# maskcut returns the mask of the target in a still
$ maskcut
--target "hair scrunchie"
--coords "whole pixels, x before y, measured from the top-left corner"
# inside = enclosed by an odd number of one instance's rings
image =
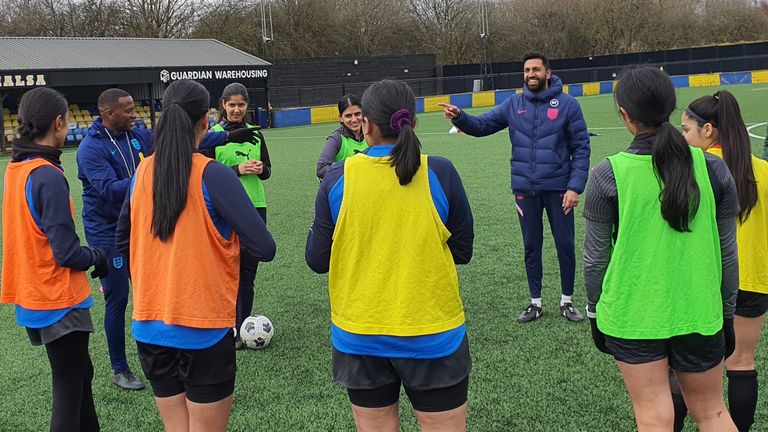
[[[400,130],[404,124],[413,127],[413,124],[411,116],[410,111],[406,109],[401,109],[392,114],[390,121],[390,127],[394,130]]]

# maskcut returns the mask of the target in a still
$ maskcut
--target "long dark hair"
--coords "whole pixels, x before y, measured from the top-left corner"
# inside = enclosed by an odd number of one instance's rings
[[[29,91],[24,94],[20,100],[18,113],[19,119],[18,133],[23,138],[30,140],[46,135],[52,126],[58,116],[65,117],[68,111],[68,103],[65,97],[59,92],[53,89],[45,87],[40,87]]]
[[[208,113],[209,93],[201,84],[190,80],[179,80],[170,84],[163,94],[163,113],[155,130],[154,145],[153,202],[152,231],[153,235],[163,241],[168,240],[174,232],[177,221],[186,204],[195,138],[195,124]]]
[[[722,146],[723,158],[729,169],[735,182],[740,209],[739,218],[741,223],[745,222],[757,202],[758,196],[757,185],[752,166],[752,159],[750,139],[736,98],[729,92],[724,89],[712,95],[703,96],[693,101],[686,110],[686,115],[692,120],[696,121],[700,127],[708,123],[718,130],[719,136],[719,142]]]
[[[657,129],[652,146],[652,160],[654,171],[661,186],[660,198],[662,215],[672,228],[680,232],[690,232],[689,223],[696,215],[700,200],[700,191],[695,179],[691,151],[684,137],[669,121],[669,116],[676,108],[676,98],[674,88],[668,74],[653,67],[646,66],[629,69],[623,72],[616,85],[615,98],[619,107],[624,109],[633,121],[644,127]]]
[[[364,93],[362,99],[362,108],[364,117],[378,127],[383,138],[395,138],[396,142],[392,154],[392,163],[401,185],[406,185],[411,182],[421,163],[420,154],[421,144],[413,129],[415,122],[415,97],[410,87],[402,81],[388,80],[382,80],[371,85]]]
[[[219,100],[218,115],[217,122],[221,122],[223,118],[226,119],[226,111],[224,110],[222,102],[226,103],[230,98],[237,95],[241,96],[247,105],[249,102],[249,98],[247,89],[244,85],[240,83],[235,82],[229,84],[225,87],[221,96]],[[246,117],[244,115],[243,120],[245,121]]]
[[[338,103],[338,110],[340,117],[346,109],[351,106],[356,106],[361,107],[361,102],[360,97],[354,94],[347,94],[342,96]]]

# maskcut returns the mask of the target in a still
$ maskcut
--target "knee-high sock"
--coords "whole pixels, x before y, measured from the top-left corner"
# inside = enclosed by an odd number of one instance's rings
[[[728,396],[730,412],[735,424],[740,432],[748,432],[754,421],[754,417],[758,396],[758,390],[757,373],[754,369],[747,371],[727,371],[728,383]]]
[[[672,396],[675,416],[674,419],[674,432],[681,432],[683,429],[688,410],[682,394],[678,393],[672,392]]]

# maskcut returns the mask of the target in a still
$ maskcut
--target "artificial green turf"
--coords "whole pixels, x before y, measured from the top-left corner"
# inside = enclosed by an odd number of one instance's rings
[[[472,431],[622,431],[635,429],[631,403],[614,362],[593,347],[587,323],[572,325],[556,314],[560,292],[557,259],[550,233],[545,234],[543,295],[545,315],[538,321],[523,326],[513,319],[529,302],[520,232],[510,192],[509,165],[510,145],[506,131],[482,139],[446,134],[451,125],[438,113],[420,115],[417,131],[427,153],[451,158],[461,175],[475,216],[475,251],[473,261],[459,270],[474,365],[470,383],[468,428]],[[268,315],[277,329],[271,346],[263,351],[238,351],[238,377],[230,431],[353,431],[353,420],[344,390],[332,383],[330,371],[329,312],[325,276],[312,273],[304,262],[304,243],[311,220],[316,191],[315,164],[325,138],[335,126],[323,125],[265,131],[273,164],[273,177],[266,182],[270,229],[278,246],[277,259],[258,268],[254,313]],[[24,330],[15,325],[13,307],[3,304],[0,311],[0,431],[47,431],[50,414],[50,374],[44,348],[30,346]],[[92,310],[97,330],[92,336],[90,348],[95,367],[93,388],[100,420],[104,431],[157,431],[163,429],[150,392],[126,392],[113,387],[102,323],[104,298],[94,290],[95,306]],[[589,128],[603,136],[592,137],[592,165],[629,144],[630,136],[622,127],[610,95],[579,98]],[[739,99],[746,123],[765,122],[767,86],[729,86]],[[69,150],[62,156],[77,211],[78,230],[82,233],[80,192],[74,150]],[[575,301],[581,309],[585,303],[580,254],[584,227],[580,206],[577,210],[577,278]],[[680,89],[678,106],[684,106],[698,95],[714,93],[714,88]],[[765,396],[758,405],[757,420],[753,430],[768,430]],[[418,430],[408,403],[404,402],[402,430]],[[133,340],[128,336],[128,360],[135,372],[140,372]],[[758,349],[758,370],[767,371],[765,349]],[[753,150],[760,155],[763,142],[753,139]],[[765,126],[752,131],[764,136]],[[471,113],[482,113],[488,109],[472,109]],[[672,120],[678,125],[679,113]]]

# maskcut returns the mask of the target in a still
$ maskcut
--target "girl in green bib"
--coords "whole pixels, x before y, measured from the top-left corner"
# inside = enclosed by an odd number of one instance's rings
[[[722,385],[723,361],[733,350],[733,318],[738,281],[738,262],[736,246],[736,219],[739,209],[735,186],[726,164],[719,158],[687,145],[685,139],[668,121],[676,105],[674,88],[668,75],[652,66],[627,70],[617,82],[615,96],[622,120],[634,138],[626,151],[611,156],[597,165],[590,177],[584,215],[587,221],[584,254],[585,277],[588,299],[587,311],[596,347],[615,358],[632,401],[639,431],[668,431],[673,429],[674,413],[669,381],[669,368],[674,371],[689,409],[701,431],[737,431],[724,403]]]
[[[231,143],[215,148],[215,159],[220,162],[231,167],[238,176],[254,206],[265,223],[267,219],[267,211],[263,181],[269,179],[271,175],[271,164],[267,147],[263,134],[256,129],[253,139],[247,142]],[[225,87],[220,102],[218,123],[213,126],[212,131],[226,131],[235,130],[245,127],[255,127],[245,121],[249,99],[246,87],[239,83],[231,83]],[[240,278],[237,303],[236,326],[238,334],[243,321],[251,314],[254,294],[254,282],[259,262],[245,250],[241,250]],[[235,345],[237,349],[245,348],[243,343],[238,337]]]
[[[353,94],[349,94],[342,97],[338,102],[338,106],[340,126],[328,137],[317,163],[316,172],[317,177],[322,180],[330,167],[333,163],[341,161],[356,153],[364,151],[367,147],[362,130],[362,115],[361,102],[359,97]]]

